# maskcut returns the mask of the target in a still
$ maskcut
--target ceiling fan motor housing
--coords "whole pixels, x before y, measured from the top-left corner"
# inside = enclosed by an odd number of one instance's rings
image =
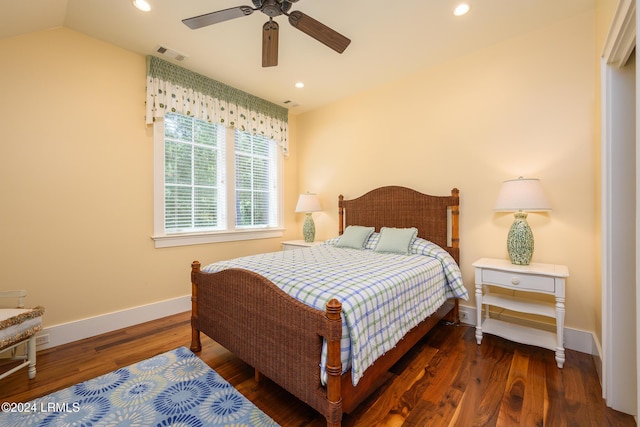
[[[257,10],[259,10],[269,16],[272,17],[278,16],[289,11],[293,3],[299,0],[253,0],[253,3]]]

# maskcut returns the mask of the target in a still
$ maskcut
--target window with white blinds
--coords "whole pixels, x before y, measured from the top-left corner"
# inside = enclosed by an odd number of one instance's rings
[[[277,144],[265,137],[227,128],[221,125],[174,113],[169,113],[154,125],[156,151],[155,194],[155,214],[154,239],[158,247],[281,236],[281,170]],[[163,173],[159,174],[160,160]]]
[[[277,225],[277,171],[275,166],[277,155],[277,148],[275,144],[263,136],[253,135],[245,132],[235,131],[235,170],[236,210],[236,226],[241,228],[252,227],[273,227]]]
[[[182,233],[186,232],[220,230],[225,228],[224,216],[226,199],[224,182],[225,172],[225,154],[224,127],[218,125],[176,114],[167,114],[164,121],[165,131],[165,171],[164,176],[165,210],[164,221],[165,233]]]

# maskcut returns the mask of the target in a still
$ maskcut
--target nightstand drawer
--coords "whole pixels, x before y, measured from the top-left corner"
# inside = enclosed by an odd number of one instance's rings
[[[555,281],[553,277],[534,275],[521,274],[510,272],[492,270],[488,269],[484,269],[482,272],[482,282],[488,284],[494,284],[515,289],[553,293],[555,292]]]

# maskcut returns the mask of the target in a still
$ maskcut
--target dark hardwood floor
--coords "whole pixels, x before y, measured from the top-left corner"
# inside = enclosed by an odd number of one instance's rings
[[[343,426],[606,426],[636,426],[634,418],[606,407],[601,397],[601,389],[592,359],[588,355],[568,350],[564,369],[557,369],[552,351],[516,344],[486,334],[481,346],[476,345],[473,326],[440,324],[395,365],[387,382],[353,413],[343,416]],[[190,343],[189,312],[38,352],[37,377],[28,381],[26,370],[20,370],[0,382],[0,401],[22,402],[47,394],[180,346],[188,347]],[[269,380],[256,384],[253,369],[211,340],[203,336],[203,347],[200,357],[265,412],[283,426],[325,426],[323,418]]]

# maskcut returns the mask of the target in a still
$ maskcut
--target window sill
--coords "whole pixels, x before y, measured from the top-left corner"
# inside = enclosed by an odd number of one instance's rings
[[[155,243],[155,248],[160,248],[204,244],[237,241],[282,237],[284,229],[278,228],[270,228],[263,230],[245,230],[226,232],[194,233],[190,233],[159,236],[151,236]]]

